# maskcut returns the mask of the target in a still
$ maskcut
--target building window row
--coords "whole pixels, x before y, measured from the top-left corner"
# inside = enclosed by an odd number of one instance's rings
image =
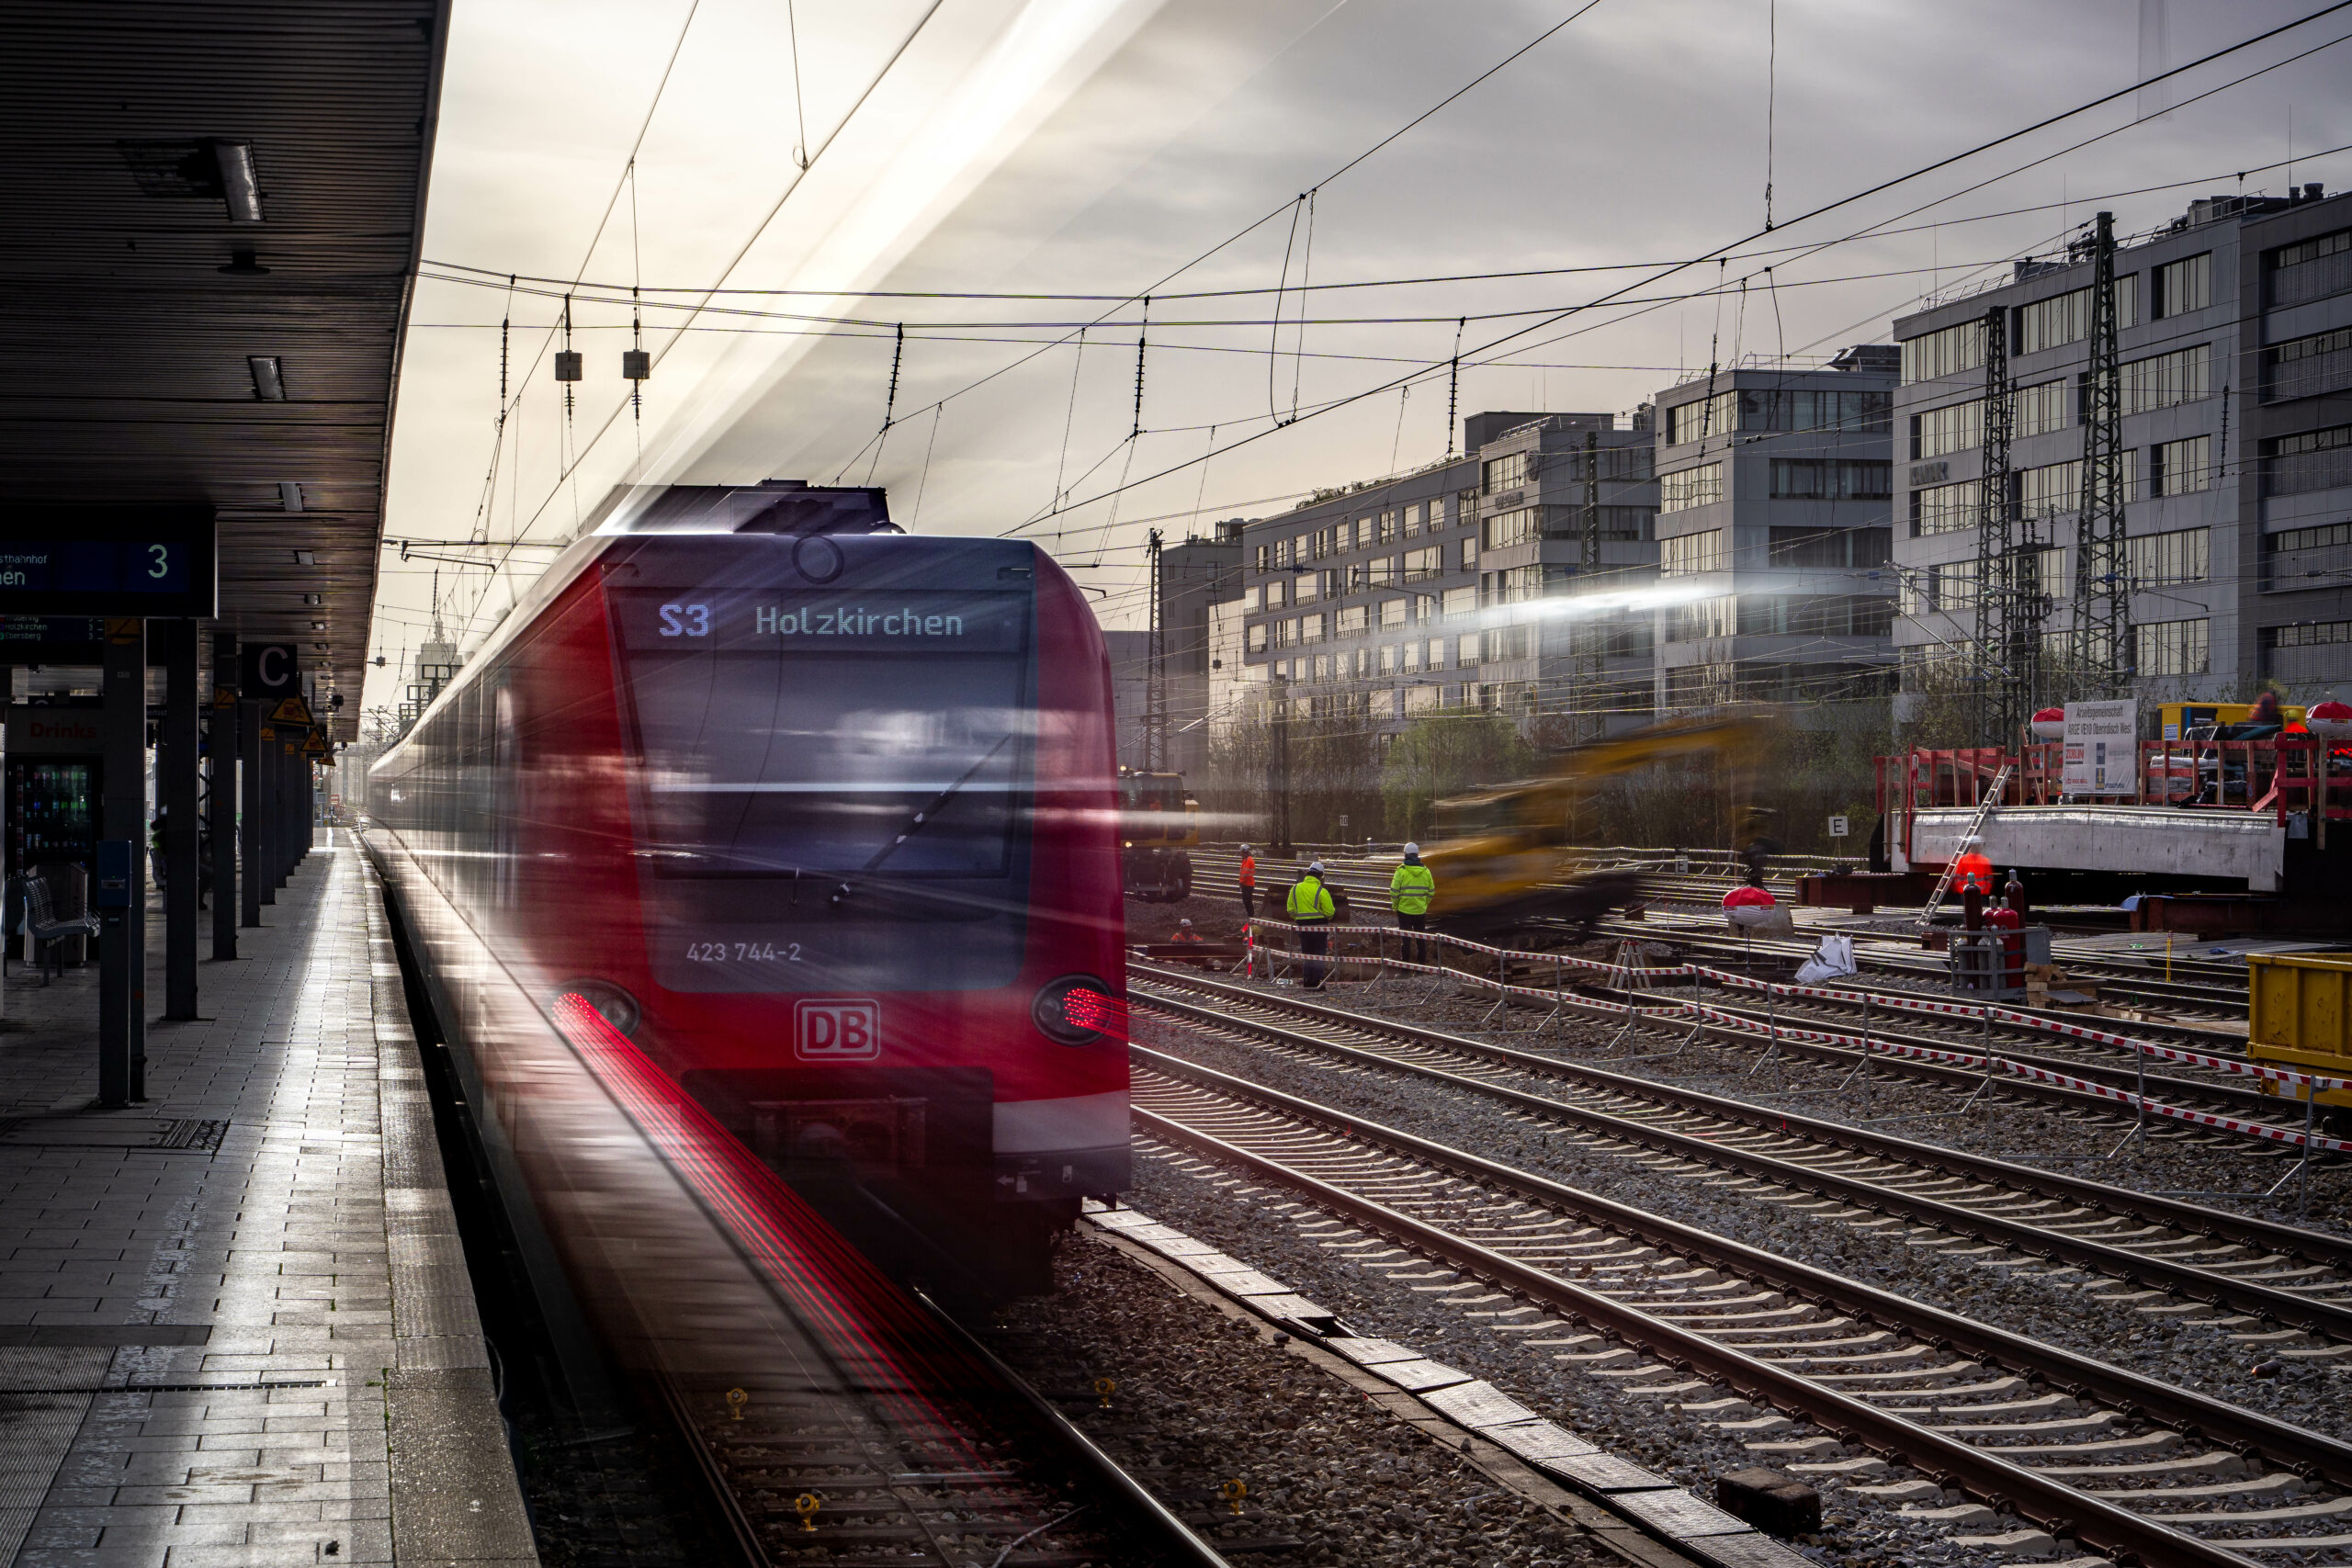
[[[2143,678],[2183,677],[2208,673],[2210,666],[2210,619],[2199,618],[2140,624],[2133,626],[2137,673]]]
[[[1903,342],[1900,345],[1901,358],[1900,380],[1904,385],[1944,378],[1981,368],[1984,363],[1985,324],[1981,318],[1958,323]]]
[[[1660,575],[1668,577],[1727,570],[1731,564],[1724,546],[1725,529],[1713,529],[1660,539]]]
[[[2122,414],[2131,415],[2202,400],[2211,395],[2211,344],[2197,345],[2123,364],[2120,367],[2120,388]]]
[[[1743,594],[1718,596],[1677,606],[1668,626],[1668,641],[1688,642],[1728,636],[1824,636],[1883,637],[1890,634],[1897,602],[1890,597],[1872,595],[1796,595]]]
[[[2150,447],[2147,495],[2157,498],[2205,491],[2216,484],[2218,476],[2211,460],[2212,437],[2203,434],[2154,445]]]
[[[2352,426],[2338,426],[2277,438],[2265,444],[2268,448],[2264,458],[2264,491],[2267,495],[2285,495],[2352,485]]]
[[[1922,537],[1976,526],[1982,487],[1981,481],[1973,479],[1912,491],[1909,503],[1911,536]]]
[[[1731,433],[1737,426],[1739,393],[1727,389],[1691,402],[1677,405],[1667,410],[1668,446],[1681,445]]]
[[[1884,434],[1891,428],[1891,396],[1885,391],[1835,389],[1742,389],[1738,393],[1738,428],[1741,432],[1804,433],[1845,431]]]
[[[1981,398],[1913,414],[1910,421],[1910,456],[1913,460],[1924,460],[1982,446],[1984,402]],[[2070,381],[2063,378],[2011,389],[2011,434],[2016,438],[2037,436],[2066,428],[2074,420]]]
[[[1774,568],[1877,568],[1892,560],[1891,528],[1877,527],[1829,529],[1778,526],[1769,529],[1768,561]]]
[[[1770,463],[1770,494],[1773,499],[1835,501],[1860,500],[1883,501],[1892,497],[1892,465],[1889,461],[1863,459],[1775,458]]]
[[[2062,378],[2011,389],[2012,434],[2018,439],[2043,434],[2067,427],[2073,421],[2069,382]]]
[[[2261,589],[2266,592],[2282,592],[2333,585],[2352,579],[2352,523],[2339,523],[2288,529],[2264,536],[2260,571]]]
[[[1442,499],[1422,502],[1419,502],[1255,546],[1252,556],[1253,569],[1260,573],[1295,570],[1300,563],[1357,549],[1376,547],[1428,531],[1435,534],[1445,526],[1445,502]],[[1472,513],[1466,505],[1457,513],[1457,521],[1467,521]]]
[[[2212,299],[2212,254],[2209,251],[2154,268],[2153,318],[2174,317],[2210,308]]]
[[[1903,613],[1915,615],[1933,612],[1953,613],[1973,609],[1977,602],[1978,563],[1972,559],[1915,569],[1903,574]]]
[[[2286,246],[2273,253],[2268,281],[2269,303],[2276,308],[2308,302],[2352,288],[2352,230],[2344,230]]]
[[[1527,483],[1530,476],[1531,453],[1521,450],[1487,460],[1482,466],[1482,491],[1487,494],[1521,488]]]
[[[2352,679],[2352,621],[2335,620],[2263,627],[2257,632],[2263,674],[2287,682],[2339,683]]]
[[[2086,287],[2017,308],[2014,351],[2018,354],[2031,354],[2086,340],[2091,333],[2095,288]],[[2138,275],[2134,272],[2116,277],[2117,326],[2120,329],[2135,326],[2138,321]]]
[[[1723,498],[1723,464],[1718,461],[1659,475],[1661,513],[1668,513],[1720,502]]]
[[[1932,458],[1982,446],[1984,400],[1980,398],[1917,413],[1910,418],[1910,458],[1915,461]]]
[[[2127,541],[2128,560],[2127,572],[2132,590],[2201,582],[2210,578],[2210,527],[2199,527],[2130,537]]]
[[[1487,660],[1517,660],[1528,657],[1528,627],[1523,625],[1487,629],[1484,634],[1483,658]]]
[[[2352,386],[2352,328],[2341,328],[2279,344],[2265,351],[2263,389],[2266,399],[2276,401],[2315,395]]]
[[[1490,551],[1532,542],[1542,536],[1541,508],[1522,507],[1485,518],[1480,525],[1484,547]]]

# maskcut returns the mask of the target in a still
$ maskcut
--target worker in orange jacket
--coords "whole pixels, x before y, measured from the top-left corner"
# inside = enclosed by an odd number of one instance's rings
[[[1952,891],[1963,896],[1972,890],[1989,897],[1994,890],[1994,866],[1983,850],[1984,840],[1979,836],[1972,835],[1964,840],[1962,853],[1955,863]]]
[[[1257,863],[1250,846],[1245,844],[1241,846],[1241,855],[1238,874],[1238,883],[1245,920],[1254,918],[1254,909],[1257,872]]]

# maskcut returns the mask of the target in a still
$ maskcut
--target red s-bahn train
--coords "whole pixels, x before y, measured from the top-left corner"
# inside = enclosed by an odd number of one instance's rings
[[[387,879],[495,1164],[538,1193],[565,1156],[534,1143],[530,1078],[508,1039],[515,1011],[479,1002],[487,978],[530,998],[545,1020],[576,994],[851,1235],[944,1288],[1039,1289],[1051,1233],[1073,1221],[1081,1196],[1119,1192],[1128,1180],[1127,1083],[1112,689],[1102,635],[1080,592],[1048,556],[1026,542],[905,536],[884,520],[876,492],[776,484],[673,489],[618,532],[592,535],[565,553],[369,775],[368,845]],[[559,1254],[567,1241],[545,1200],[539,1216]]]

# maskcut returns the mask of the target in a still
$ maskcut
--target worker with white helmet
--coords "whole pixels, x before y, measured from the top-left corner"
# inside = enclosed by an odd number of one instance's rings
[[[1428,913],[1434,897],[1435,886],[1433,873],[1421,861],[1418,842],[1406,842],[1401,862],[1392,875],[1391,891],[1392,905],[1400,930],[1417,932],[1428,930]],[[1427,942],[1408,936],[1403,942],[1403,956],[1408,963],[1427,963]]]

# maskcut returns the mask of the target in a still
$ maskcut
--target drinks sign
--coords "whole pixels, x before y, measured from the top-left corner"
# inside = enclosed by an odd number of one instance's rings
[[[2063,790],[2068,795],[2136,795],[2137,703],[2132,699],[2070,703],[2064,707]]]

